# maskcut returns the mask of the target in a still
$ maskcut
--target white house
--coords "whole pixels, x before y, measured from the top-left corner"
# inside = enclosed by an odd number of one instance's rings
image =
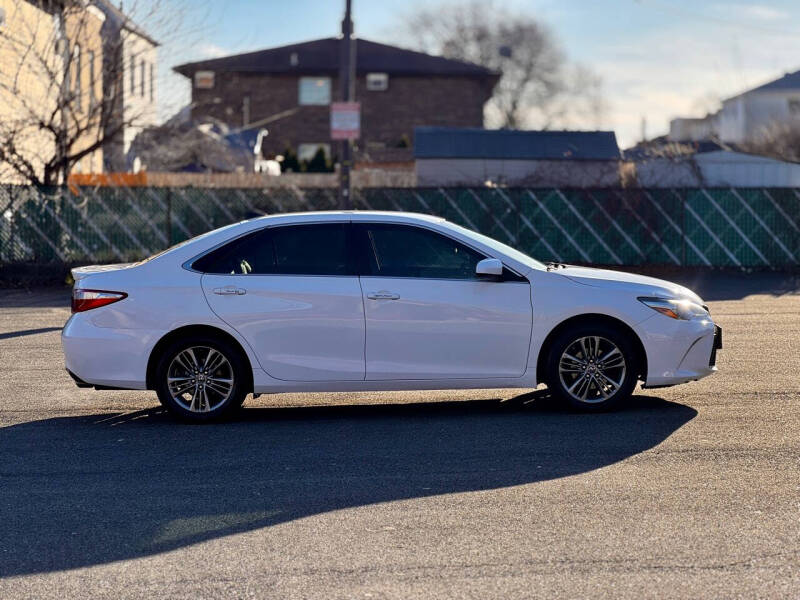
[[[671,121],[669,137],[670,141],[696,141],[714,138],[726,143],[741,143],[755,139],[768,128],[776,124],[784,124],[794,121],[800,124],[800,70],[799,70],[772,81],[724,100],[720,110],[703,118],[676,118]]]
[[[157,122],[157,42],[145,32],[109,0],[93,0],[95,5],[106,14],[103,31],[104,49],[104,87],[115,100],[111,115],[106,120],[108,130],[116,130],[122,125],[122,134],[118,136],[104,148],[104,159],[106,170],[119,172],[131,170],[135,157],[129,156],[131,145],[136,136],[145,128],[155,126]]]

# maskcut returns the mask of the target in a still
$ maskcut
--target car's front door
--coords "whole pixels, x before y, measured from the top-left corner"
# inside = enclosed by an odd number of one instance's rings
[[[260,230],[233,241],[196,262],[192,267],[203,272],[202,287],[212,310],[245,338],[254,350],[263,369],[274,378],[295,381],[363,380],[365,375],[364,345],[365,327],[361,288],[351,258],[347,223],[329,223],[278,226]]]
[[[486,378],[517,377],[524,375],[529,352],[532,318],[529,282],[510,272],[501,280],[479,279],[474,268],[486,256],[441,233],[414,225],[358,223],[353,225],[364,297],[366,324],[366,380]]]

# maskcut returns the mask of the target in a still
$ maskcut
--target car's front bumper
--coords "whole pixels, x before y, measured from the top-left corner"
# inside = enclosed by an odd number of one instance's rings
[[[721,346],[721,329],[709,318],[686,321],[671,319],[657,313],[639,325],[637,329],[646,351],[648,366],[644,387],[658,387],[674,385],[700,379],[716,372],[716,352]]]

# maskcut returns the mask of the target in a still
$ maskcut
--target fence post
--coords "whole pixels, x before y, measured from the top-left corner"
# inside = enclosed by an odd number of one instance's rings
[[[16,188],[12,185],[7,185],[3,187],[8,193],[8,197],[9,201],[7,206],[0,218],[5,219],[6,209],[10,214],[10,218],[7,219],[9,230],[9,235],[8,242],[4,250],[0,247],[0,264],[4,256],[7,263],[13,262],[14,258],[14,238],[16,230],[15,206],[16,202],[15,191]]]
[[[168,247],[171,247],[173,244],[172,229],[172,197],[171,188],[167,187],[166,190],[166,235],[168,243]]]
[[[682,248],[682,254],[681,259],[682,263],[681,266],[686,266],[686,217],[685,219],[686,211],[686,203],[688,194],[684,188],[680,196],[681,200],[681,213],[682,211],[681,220]]]

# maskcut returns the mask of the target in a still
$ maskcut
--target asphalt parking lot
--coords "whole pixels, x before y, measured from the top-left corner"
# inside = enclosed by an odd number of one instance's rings
[[[260,598],[383,598],[640,597],[800,598],[800,283],[792,277],[753,274],[706,277],[695,282],[725,333],[718,374],[703,381],[669,389],[642,390],[619,412],[597,415],[571,414],[552,404],[543,391],[495,390],[472,392],[383,393],[286,395],[249,400],[235,422],[212,426],[176,425],[165,416],[152,393],[79,391],[63,369],[58,331],[68,317],[68,290],[0,291],[0,598]]]

